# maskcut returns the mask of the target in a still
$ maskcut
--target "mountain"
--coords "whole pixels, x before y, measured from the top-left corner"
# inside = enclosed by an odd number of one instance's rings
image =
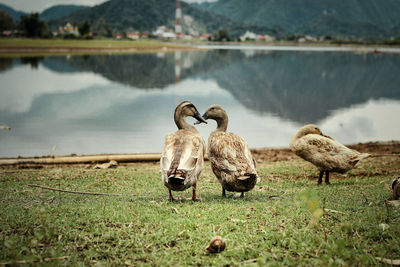
[[[74,12],[88,7],[89,6],[75,5],[57,5],[49,8],[40,13],[40,18],[46,21],[57,19],[67,16]]]
[[[378,39],[400,34],[398,30],[398,25],[400,25],[400,0],[296,0],[254,0],[250,1],[234,0],[218,0],[220,1],[196,5],[215,14],[226,16],[235,21],[250,23],[258,25],[266,26],[270,28],[277,26],[293,34],[328,35],[339,37],[361,37],[367,39]]]
[[[6,5],[2,4],[0,4],[0,10],[3,10],[10,14],[14,19],[15,20],[19,20],[22,15],[27,14],[21,11],[18,11]]]
[[[89,8],[79,10],[62,19],[56,20],[49,22],[53,28],[68,22],[75,24],[80,24],[85,21],[89,21],[92,27],[105,23],[107,26],[116,31],[130,31],[134,30],[145,31],[155,30],[158,26],[165,25],[172,29],[174,28],[175,18],[176,0],[110,0],[100,5]],[[237,36],[244,33],[248,29],[262,33],[266,33],[278,35],[278,32],[265,26],[258,26],[240,22],[235,22],[223,16],[214,14],[205,10],[201,10],[182,1],[181,5],[183,16],[183,26],[189,26],[201,33],[208,32],[212,33],[217,31],[222,28],[226,28],[232,36]]]

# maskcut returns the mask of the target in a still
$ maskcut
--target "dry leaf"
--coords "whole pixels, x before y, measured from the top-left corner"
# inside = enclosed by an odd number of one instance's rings
[[[325,208],[324,211],[326,212],[330,212],[335,213],[346,214],[343,212],[331,209],[329,209]]]
[[[179,212],[177,208],[173,207],[171,209],[174,213],[178,214]]]

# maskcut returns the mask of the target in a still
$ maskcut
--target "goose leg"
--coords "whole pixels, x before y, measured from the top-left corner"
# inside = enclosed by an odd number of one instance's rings
[[[244,198],[244,192],[241,192],[240,198]]]
[[[187,200],[197,201],[200,199],[197,199],[196,190],[196,184],[197,186],[196,182],[193,186],[193,191],[192,198],[188,198]]]
[[[322,182],[322,179],[324,172],[322,171],[321,170],[319,174],[318,184],[319,186]]]
[[[326,171],[325,182],[328,186],[330,184],[329,177],[329,173],[330,172]]]
[[[222,196],[225,197],[226,197],[226,192],[224,188],[222,188]]]
[[[172,192],[171,189],[167,189],[169,190],[169,200],[172,201],[176,201],[176,199],[172,196]]]

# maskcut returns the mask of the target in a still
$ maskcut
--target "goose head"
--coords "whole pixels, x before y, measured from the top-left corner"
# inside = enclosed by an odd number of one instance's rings
[[[176,124],[179,129],[185,129],[194,128],[194,127],[187,123],[185,119],[185,118],[190,116],[195,118],[196,119],[198,124],[201,123],[207,123],[201,116],[197,109],[191,102],[187,101],[182,101],[176,108],[174,114],[174,120]]]
[[[319,128],[318,126],[312,124],[308,124],[300,128],[296,134],[296,137],[299,138],[300,138],[309,134],[315,134],[325,136]]]
[[[219,105],[210,105],[205,112],[202,117],[206,120],[211,119],[215,120],[217,123],[217,130],[226,131],[228,123],[228,116],[225,110]]]

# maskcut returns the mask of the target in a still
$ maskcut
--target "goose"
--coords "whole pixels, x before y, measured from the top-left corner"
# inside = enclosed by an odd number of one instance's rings
[[[183,191],[192,186],[193,186],[193,194],[191,200],[196,201],[196,184],[202,170],[204,162],[205,147],[205,143],[197,129],[186,121],[186,117],[191,116],[195,118],[200,122],[206,123],[194,105],[188,101],[184,101],[176,107],[174,114],[174,120],[178,130],[174,133],[166,135],[165,142],[160,162],[163,183],[168,188],[169,194],[169,199],[172,201],[176,200],[173,196],[171,191]]]
[[[290,149],[297,155],[315,165],[320,170],[318,184],[321,184],[324,173],[325,173],[325,183],[330,185],[329,177],[329,173],[332,172],[345,173],[354,167],[358,161],[370,156],[370,154],[364,153],[360,153],[345,146],[333,139],[332,137],[322,134],[321,130],[316,125],[310,124],[302,127],[292,136],[290,143]]]
[[[258,176],[253,158],[246,142],[243,138],[233,133],[228,133],[226,132],[228,124],[228,116],[225,110],[219,105],[211,105],[205,112],[203,116],[204,120],[212,119],[217,122],[217,127],[210,135],[208,139],[208,150],[209,158],[213,172],[222,186],[222,196],[226,197],[226,191],[237,192],[241,192],[241,197],[244,197],[244,193],[254,188],[258,180]]]

